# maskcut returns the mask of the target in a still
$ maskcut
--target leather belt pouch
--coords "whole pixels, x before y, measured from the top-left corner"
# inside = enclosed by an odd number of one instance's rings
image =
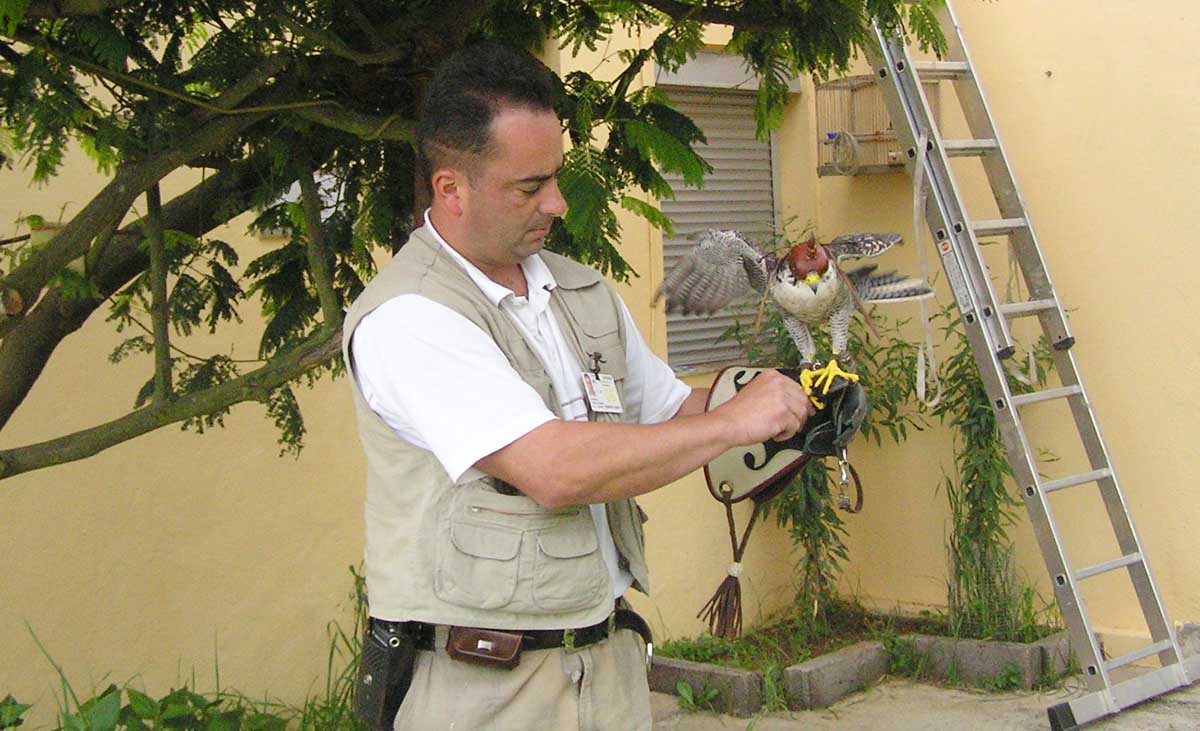
[[[511,669],[517,666],[520,659],[522,638],[521,634],[493,630],[454,626],[449,629],[446,652],[452,659],[496,668]]]

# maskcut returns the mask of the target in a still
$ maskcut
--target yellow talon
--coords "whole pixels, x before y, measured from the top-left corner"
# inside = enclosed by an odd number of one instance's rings
[[[814,384],[818,371],[811,370],[805,370],[800,373],[800,384],[808,396],[810,400],[817,409],[823,409],[825,404],[813,394],[814,390]]]
[[[835,356],[822,368],[814,370],[806,370],[801,373],[800,382],[814,405],[819,409],[824,408],[824,404],[815,397],[814,393],[819,387],[821,396],[827,395],[838,376],[850,382],[857,382],[860,377],[856,374],[848,372],[841,368]]]

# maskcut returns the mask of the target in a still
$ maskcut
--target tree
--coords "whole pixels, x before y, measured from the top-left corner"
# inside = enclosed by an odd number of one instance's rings
[[[661,213],[632,195],[637,190],[661,198],[673,195],[659,171],[679,171],[690,184],[699,184],[708,166],[692,149],[703,134],[655,91],[633,83],[647,62],[673,70],[698,51],[706,22],[733,26],[732,50],[760,75],[758,117],[761,134],[779,121],[791,76],[842,69],[869,40],[872,19],[888,28],[912,30],[924,45],[943,42],[931,15],[938,0],[359,0],[304,2],[294,0],[0,0],[0,138],[0,164],[24,165],[36,182],[53,181],[69,144],[79,144],[109,180],[49,241],[5,240],[0,275],[0,431],[25,398],[59,343],[91,317],[106,316],[123,336],[111,360],[136,352],[153,353],[154,371],[126,416],[42,443],[0,450],[0,478],[85,457],[170,423],[201,429],[217,425],[233,405],[246,400],[262,401],[279,428],[284,451],[300,449],[304,429],[291,386],[338,369],[342,311],[373,273],[372,250],[400,248],[428,193],[414,174],[413,129],[424,82],[439,60],[460,46],[485,37],[536,50],[548,37],[573,50],[597,47],[620,25],[643,29],[655,38],[648,48],[622,53],[624,69],[609,81],[576,71],[561,77],[557,110],[572,143],[560,183],[571,210],[551,231],[549,246],[621,278],[630,272],[617,250],[617,205],[669,228]],[[260,306],[265,318],[256,362],[185,352],[173,339],[229,325],[245,306]],[[256,213],[254,227],[285,231],[287,241],[239,269],[238,252],[209,233],[247,210]],[[158,181],[181,167],[204,171],[201,183],[163,202]],[[133,206],[144,194],[144,212],[131,223]],[[283,195],[295,185],[296,201]]]

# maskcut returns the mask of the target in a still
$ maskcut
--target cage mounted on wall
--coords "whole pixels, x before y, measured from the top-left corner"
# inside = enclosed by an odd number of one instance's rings
[[[904,158],[878,85],[873,75],[859,75],[836,79],[817,85],[815,94],[817,115],[818,153],[818,174],[822,176],[901,172],[904,168]],[[937,81],[924,83],[925,92],[936,120],[940,122],[940,109]]]

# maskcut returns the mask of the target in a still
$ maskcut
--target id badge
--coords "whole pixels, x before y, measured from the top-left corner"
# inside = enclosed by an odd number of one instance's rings
[[[618,391],[613,376],[609,374],[585,372],[582,374],[584,391],[590,409],[594,412],[619,414],[623,413],[623,409]]]

